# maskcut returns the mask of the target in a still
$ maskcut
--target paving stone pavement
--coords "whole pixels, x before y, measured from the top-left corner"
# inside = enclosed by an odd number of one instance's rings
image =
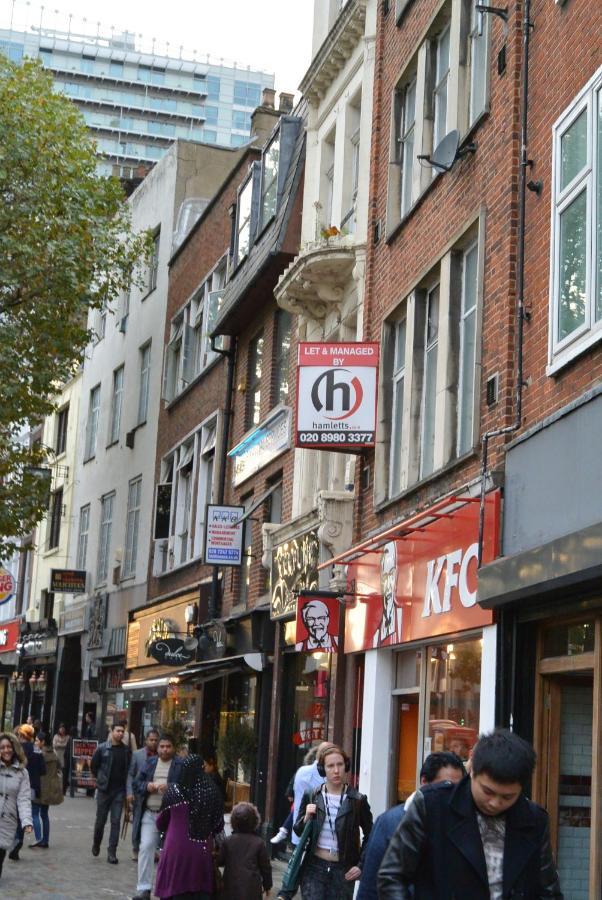
[[[97,900],[126,900],[136,893],[136,864],[131,858],[131,825],[125,841],[120,841],[118,851],[119,865],[109,865],[106,860],[106,842],[108,835],[108,825],[99,857],[92,857],[91,850],[96,802],[82,793],[73,798],[67,797],[61,806],[50,808],[50,848],[46,850],[31,850],[28,845],[35,839],[27,837],[18,862],[6,859],[0,881],[0,900]],[[280,888],[284,866],[280,861],[273,861],[275,889]]]

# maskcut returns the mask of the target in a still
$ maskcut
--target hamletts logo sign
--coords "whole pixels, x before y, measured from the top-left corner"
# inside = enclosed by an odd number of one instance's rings
[[[379,345],[374,343],[341,343],[301,342],[298,349],[296,446],[312,449],[343,450],[347,452],[375,446]]]

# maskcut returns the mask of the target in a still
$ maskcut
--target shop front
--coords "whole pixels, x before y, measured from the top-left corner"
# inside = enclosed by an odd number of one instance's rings
[[[334,559],[334,565],[347,565],[344,653],[362,656],[363,704],[361,712],[361,756],[359,764],[359,788],[367,793],[376,814],[408,797],[415,790],[423,760],[431,751],[450,750],[466,760],[480,732],[495,725],[496,631],[491,612],[481,609],[476,603],[479,517],[479,501],[467,496],[453,496],[362,543]],[[486,498],[483,558],[490,561],[497,555],[501,497],[496,490]]]
[[[56,673],[58,638],[55,629],[51,627],[44,628],[42,623],[30,623],[20,626],[21,633],[16,646],[16,651],[19,662],[11,678],[15,691],[13,702],[13,721],[15,725],[24,722],[29,715],[35,720],[41,720],[46,731],[50,728],[53,720],[53,704]]]
[[[12,729],[16,696],[16,683],[18,674],[17,669],[19,658],[16,652],[17,643],[20,636],[20,619],[0,622],[0,728]]]

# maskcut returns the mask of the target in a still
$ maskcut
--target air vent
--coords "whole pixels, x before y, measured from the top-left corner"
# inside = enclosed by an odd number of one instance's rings
[[[486,386],[486,401],[489,408],[493,406],[498,402],[499,386],[499,377],[498,373],[496,373],[487,379]]]

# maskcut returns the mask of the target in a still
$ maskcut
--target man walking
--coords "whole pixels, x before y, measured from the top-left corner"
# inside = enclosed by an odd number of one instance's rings
[[[92,850],[94,857],[99,855],[107,817],[110,813],[110,832],[107,858],[109,863],[118,864],[116,853],[119,838],[121,814],[126,793],[126,786],[130,757],[130,752],[123,742],[124,727],[120,724],[112,726],[110,739],[98,746],[92,758],[90,766],[92,773],[96,779],[97,789],[97,809]]]
[[[156,827],[156,819],[160,809],[163,796],[169,784],[177,781],[184,762],[183,758],[177,755],[172,735],[162,734],[158,743],[158,755],[150,756],[143,765],[133,783],[134,795],[140,800],[141,816],[133,837],[139,841],[137,892],[133,900],[150,900],[155,856],[159,840],[159,833]]]
[[[410,806],[415,794],[413,794],[403,803],[392,807],[377,818],[371,831],[363,855],[362,875],[356,900],[378,900],[377,885],[377,875],[390,840],[402,820],[406,808]],[[459,783],[466,774],[462,760],[454,753],[443,751],[429,754],[423,763],[420,773],[421,786],[443,782]]]
[[[417,900],[457,897],[473,900],[500,900],[504,897],[516,896],[526,900],[562,899],[562,895],[550,847],[548,817],[546,812],[523,795],[530,782],[535,764],[535,753],[529,744],[510,731],[498,730],[481,738],[473,751],[471,773],[456,785],[447,783],[430,785],[417,792],[398,829],[392,838],[378,874],[378,900],[404,900],[413,896]]]
[[[134,795],[133,782],[148,759],[156,757],[160,734],[157,729],[151,728],[146,735],[144,747],[132,753],[127,779],[127,799],[130,810],[133,810],[132,843],[132,856],[133,860],[138,860],[140,823],[142,815],[141,797]]]

